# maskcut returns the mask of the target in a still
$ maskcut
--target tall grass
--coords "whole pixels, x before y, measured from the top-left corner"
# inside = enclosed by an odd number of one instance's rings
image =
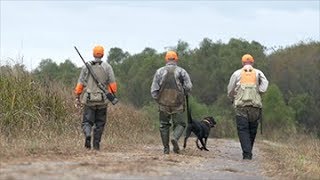
[[[74,108],[74,98],[72,92],[73,90],[57,82],[49,81],[45,83],[36,81],[30,73],[18,68],[1,67],[0,76],[0,153],[1,158],[11,157],[17,154],[24,155],[50,153],[75,153],[83,150],[83,144],[84,138],[81,129],[82,110]],[[148,143],[153,142],[158,132],[154,130],[154,127],[149,117],[142,112],[130,106],[119,103],[115,106],[109,105],[107,117],[107,122],[102,143],[106,146],[120,146],[125,144]]]
[[[60,134],[75,127],[75,125],[72,120],[75,114],[75,111],[72,107],[72,96],[70,92],[62,86],[57,83],[52,82],[42,83],[35,81],[29,73],[23,70],[6,68],[1,70],[0,87],[1,94],[0,95],[1,102],[0,107],[1,117],[0,122],[1,128],[0,130],[1,134],[8,138],[14,138],[20,135],[26,136],[34,136],[45,132],[52,131],[58,134]]]
[[[283,139],[283,137],[276,140],[270,141],[264,141],[262,148],[265,155],[265,161],[263,161],[264,167],[267,171],[266,173],[271,176],[274,176],[281,179],[320,179],[320,140],[315,137],[311,135],[299,134],[292,134]]]

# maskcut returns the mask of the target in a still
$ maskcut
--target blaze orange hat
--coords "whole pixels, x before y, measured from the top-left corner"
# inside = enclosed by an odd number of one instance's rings
[[[178,56],[176,52],[174,51],[169,51],[166,53],[165,60],[167,61],[171,60],[178,61]]]
[[[96,58],[102,58],[104,55],[104,48],[102,46],[98,45],[94,47],[93,52],[93,56]]]
[[[242,63],[253,63],[254,62],[254,58],[249,54],[246,54],[242,56]]]

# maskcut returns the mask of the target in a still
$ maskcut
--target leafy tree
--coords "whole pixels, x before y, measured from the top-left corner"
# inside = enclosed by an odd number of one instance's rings
[[[34,72],[34,73],[40,80],[44,81],[48,81],[53,80],[57,77],[58,73],[58,65],[51,59],[43,59],[40,63],[39,65]]]
[[[286,133],[290,133],[295,132],[295,123],[294,112],[292,108],[286,105],[281,92],[277,85],[273,84],[269,86],[268,90],[265,95],[263,101],[264,99],[263,116],[264,126],[267,127],[268,131],[273,132],[277,131],[281,131]]]
[[[65,62],[59,64],[58,69],[58,74],[56,78],[60,81],[64,83],[65,85],[69,85],[74,86],[77,81],[78,76],[80,72],[80,69],[75,66],[70,60],[65,60]]]
[[[42,82],[48,83],[51,81],[59,81],[70,87],[70,86],[74,86],[76,82],[80,72],[80,68],[78,68],[69,60],[65,60],[65,62],[61,63],[58,65],[51,59],[43,59],[40,63],[38,67],[34,70],[33,74]]]
[[[302,42],[300,43],[283,49],[279,49],[268,57],[269,61],[269,70],[271,78],[271,81],[277,84],[283,94],[285,102],[293,107],[296,112],[296,117],[299,123],[305,126],[309,129],[315,129],[320,136],[320,123],[318,120],[320,116],[320,82],[319,84],[320,76],[320,42],[312,42],[306,43]],[[303,102],[305,106],[301,106]]]
[[[320,125],[318,122],[318,118],[316,117],[320,117],[320,113],[317,110],[316,102],[309,94],[305,93],[303,94],[299,94],[290,98],[288,103],[290,107],[294,110],[295,114],[295,118],[302,127],[306,128],[307,131],[311,131],[312,132],[314,131],[320,135]]]
[[[177,45],[175,49],[179,56],[183,57],[184,56],[188,54],[190,50],[189,48],[189,44],[187,42],[180,40],[179,40]]]
[[[110,64],[117,64],[122,63],[125,59],[129,57],[131,55],[127,52],[125,52],[120,48],[116,47],[109,49],[109,54],[107,58]]]

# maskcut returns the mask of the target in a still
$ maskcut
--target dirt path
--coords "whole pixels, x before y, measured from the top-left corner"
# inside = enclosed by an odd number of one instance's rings
[[[100,152],[90,151],[84,153],[80,155],[68,156],[26,159],[22,159],[9,162],[0,162],[0,179],[81,179],[247,179],[269,179],[262,175],[262,170],[260,164],[262,156],[256,146],[253,153],[256,155],[252,161],[242,160],[238,141],[221,139],[212,139],[208,140],[208,144],[209,152],[198,150],[195,146],[194,139],[189,139],[187,148],[178,155],[173,153],[169,155],[162,155],[162,145],[152,146],[141,146],[141,148],[127,152],[110,152],[106,149],[102,149]]]

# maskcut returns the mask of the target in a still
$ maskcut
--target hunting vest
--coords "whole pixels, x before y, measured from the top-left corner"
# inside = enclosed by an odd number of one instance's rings
[[[158,100],[159,106],[161,111],[164,111],[170,114],[184,111],[184,103],[185,99],[184,95],[183,88],[178,86],[175,76],[175,71],[176,67],[174,66],[170,66],[166,68],[167,72],[163,79],[161,87],[159,91],[159,96]]]
[[[86,87],[84,90],[85,91],[82,99],[82,103],[88,106],[106,105],[107,104],[107,100],[106,96],[103,92],[98,86],[92,75],[88,72],[87,86]],[[107,78],[108,78],[104,69],[101,65],[102,62],[98,62],[92,61],[89,65],[92,69],[93,71],[96,75],[98,81],[104,84],[107,80]]]
[[[258,83],[257,78],[256,71],[252,66],[248,65],[249,66],[244,66],[241,71],[240,78],[240,85],[238,89],[237,88],[237,93],[235,97],[235,101],[234,103],[235,107],[245,107],[250,106],[255,107],[262,108],[261,96],[260,95],[257,87]]]

